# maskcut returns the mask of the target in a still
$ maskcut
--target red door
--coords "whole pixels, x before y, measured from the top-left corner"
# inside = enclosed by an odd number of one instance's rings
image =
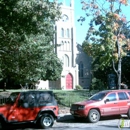
[[[72,89],[73,87],[73,79],[71,74],[68,74],[66,77],[66,89]]]

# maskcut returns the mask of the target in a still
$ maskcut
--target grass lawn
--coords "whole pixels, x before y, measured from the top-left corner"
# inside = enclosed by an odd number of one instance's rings
[[[70,107],[72,103],[75,103],[76,102],[85,100],[89,98],[89,94],[90,95],[88,90],[68,90],[70,91],[64,90],[53,90],[54,93],[57,101],[59,105],[59,106],[63,107],[61,106],[66,107]],[[10,93],[13,92],[26,91],[24,90],[6,90],[4,93],[3,90],[0,90],[0,96],[4,97],[3,96],[3,95],[7,96],[9,92]],[[40,89],[39,91],[41,91]]]
[[[53,91],[55,95],[59,105],[63,106],[70,107],[72,103],[73,103],[81,101],[88,99],[89,95],[89,91],[87,90],[71,90],[67,91],[63,90],[56,91],[58,90],[55,90]]]

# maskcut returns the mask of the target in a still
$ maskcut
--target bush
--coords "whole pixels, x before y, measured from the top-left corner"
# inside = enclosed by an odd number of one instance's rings
[[[93,78],[92,81],[90,88],[90,92],[92,90],[100,90],[98,91],[102,90],[107,89],[107,85],[106,87],[105,85],[102,81],[101,79]]]
[[[82,86],[78,85],[76,85],[76,90],[82,90],[84,88]]]

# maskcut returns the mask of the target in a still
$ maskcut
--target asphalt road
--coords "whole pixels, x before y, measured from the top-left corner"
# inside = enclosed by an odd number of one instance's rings
[[[87,123],[89,122],[85,120],[75,121],[74,118],[70,115],[64,115],[66,116],[62,116],[58,121],[54,123],[53,127],[48,130],[119,130],[118,125],[120,118],[121,117],[111,117],[103,118],[97,123]],[[38,127],[31,124],[27,124],[25,127],[25,125],[19,126],[21,127],[14,129],[17,130],[41,130],[40,128],[36,128]],[[130,130],[130,126],[129,128],[124,128],[121,130]]]

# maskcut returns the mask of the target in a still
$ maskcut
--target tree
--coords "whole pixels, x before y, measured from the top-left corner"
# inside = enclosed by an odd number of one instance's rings
[[[56,2],[50,2],[47,0],[10,0],[8,1],[4,0],[0,0],[0,41],[0,80],[4,80],[7,81],[12,80],[18,83],[28,83],[39,80],[39,79],[44,80],[55,80],[59,78],[62,70],[62,64],[54,52],[55,47],[53,44],[54,35],[55,31],[54,26],[56,21],[59,20],[61,13],[60,14],[60,9]]]
[[[87,34],[86,39],[83,44],[83,46],[84,50],[90,54],[94,59],[99,58],[100,63],[99,66],[102,70],[103,69],[107,66],[111,66],[111,64],[113,64],[113,68],[117,75],[118,79],[118,87],[120,90],[121,84],[121,67],[122,57],[126,55],[128,48],[129,50],[130,45],[130,41],[129,36],[130,33],[126,33],[129,29],[129,21],[127,21],[125,16],[122,13],[122,8],[123,6],[127,6],[128,3],[127,0],[118,0],[120,1],[114,0],[110,0],[100,1],[100,2],[96,0],[88,1],[90,0],[82,0],[81,2],[83,6],[82,9],[86,11],[86,15],[89,16],[91,15],[92,17],[90,24],[90,27]],[[78,21],[82,21],[81,22],[83,21],[79,19]],[[116,65],[117,63],[117,67],[116,69]],[[93,27],[97,26],[96,27],[96,28]]]

